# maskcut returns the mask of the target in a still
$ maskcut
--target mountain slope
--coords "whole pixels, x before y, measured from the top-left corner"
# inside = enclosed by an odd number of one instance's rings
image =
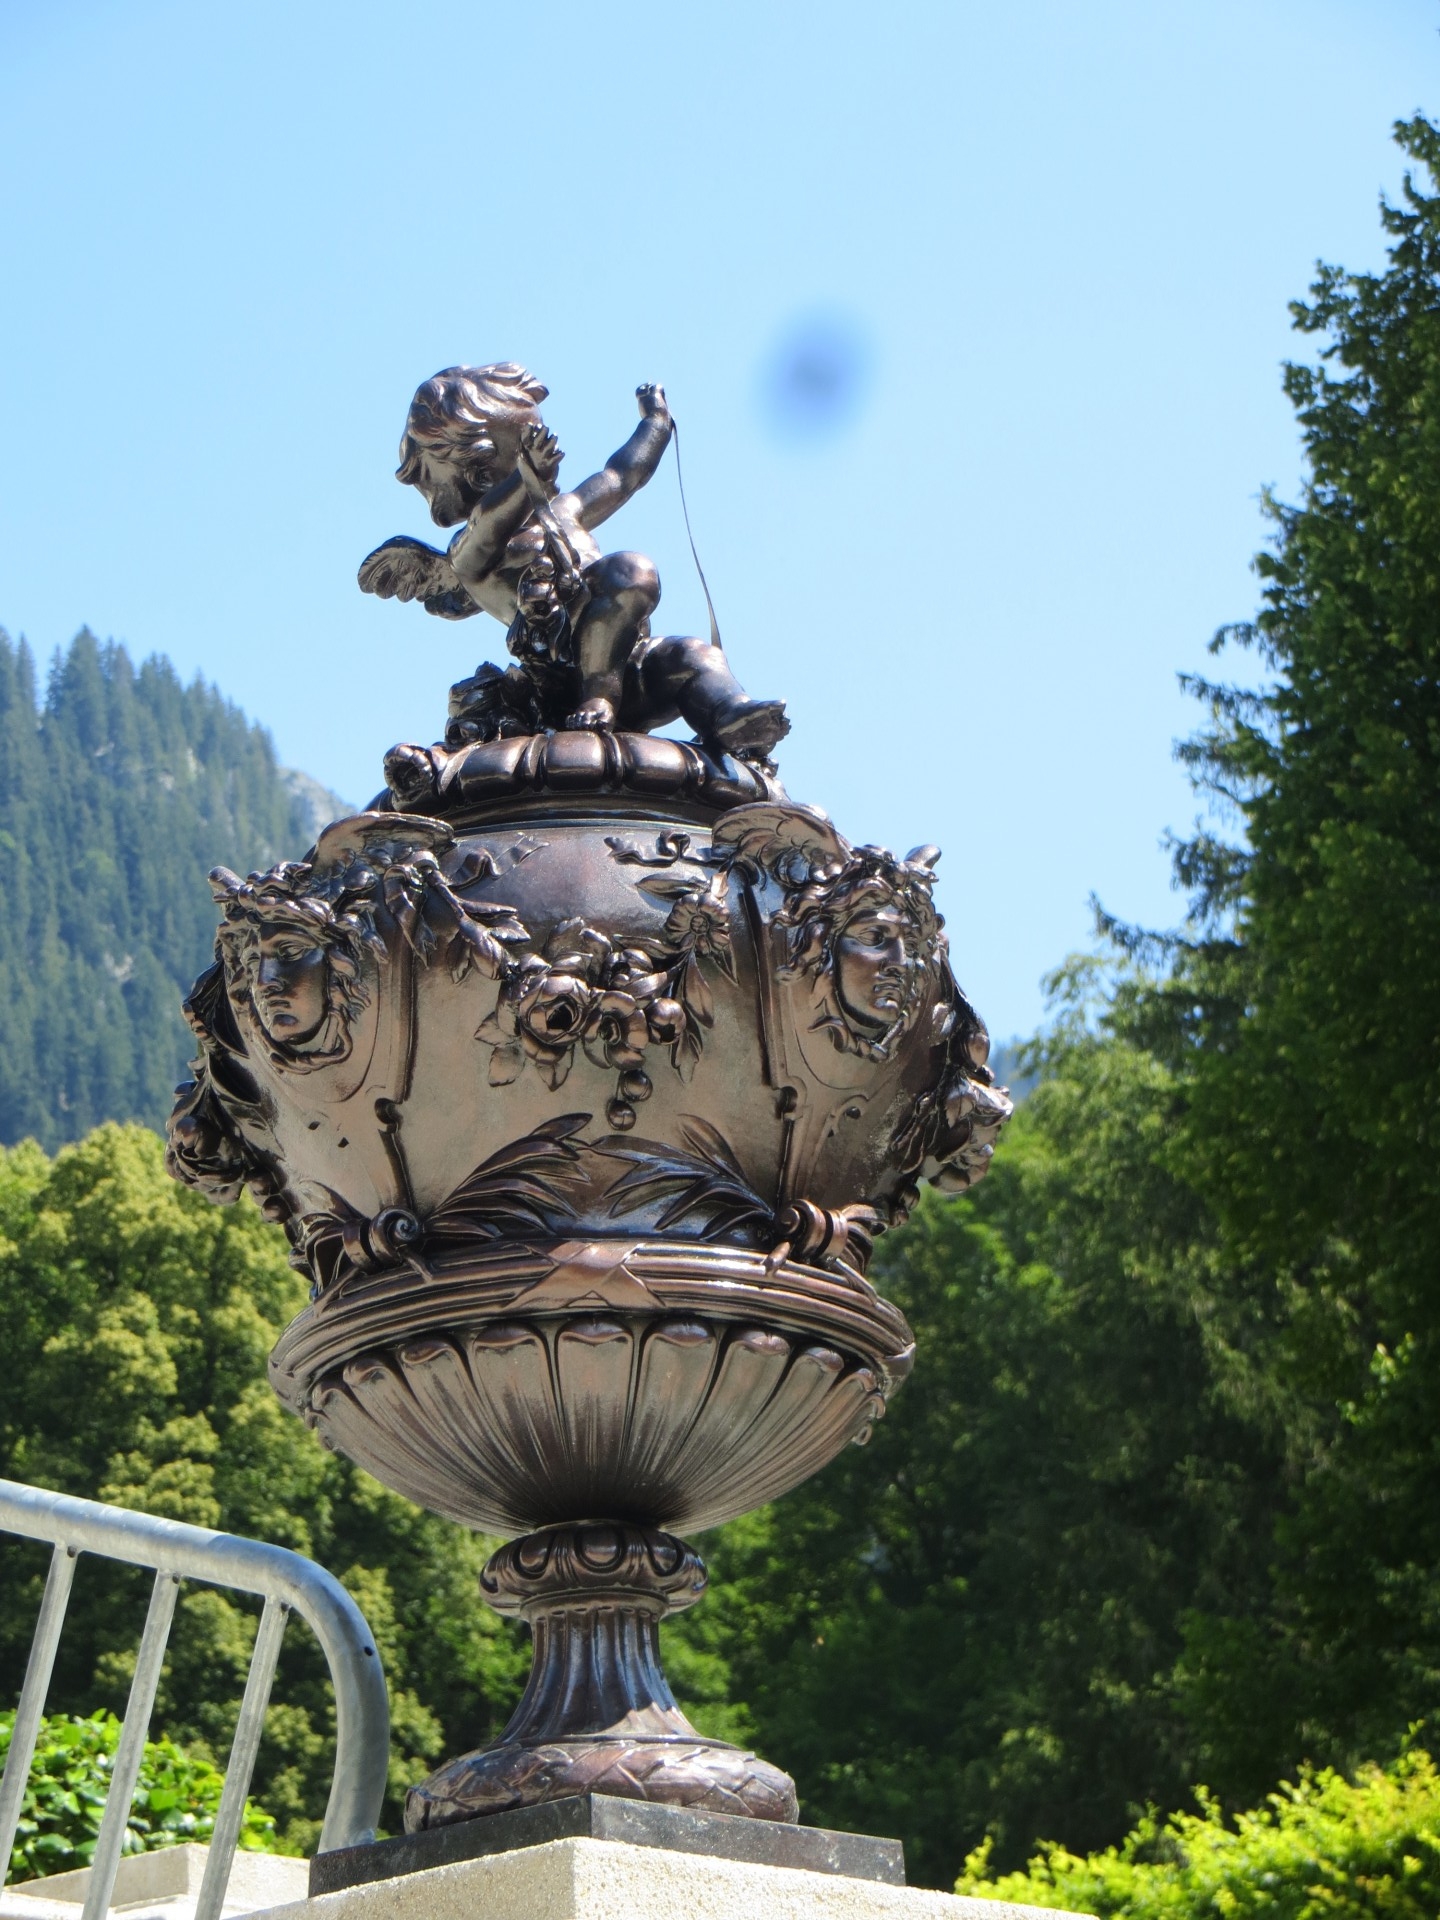
[[[50,1150],[108,1119],[162,1124],[190,1049],[179,1001],[210,956],[216,919],[205,876],[218,863],[244,871],[302,853],[314,838],[318,783],[278,768],[268,734],[205,682],[183,686],[171,665],[157,656],[136,667],[123,647],[81,633],[52,668],[39,706],[33,657],[0,630],[0,1141],[10,1144],[30,1134]]]

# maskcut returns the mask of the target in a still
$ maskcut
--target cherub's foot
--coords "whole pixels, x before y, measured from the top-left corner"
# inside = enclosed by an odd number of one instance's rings
[[[732,754],[767,754],[791,729],[783,701],[747,699],[734,704],[714,725],[713,734],[714,741]]]
[[[564,730],[614,730],[616,723],[616,710],[611,701],[603,696],[597,696],[584,701],[578,709],[565,718]]]

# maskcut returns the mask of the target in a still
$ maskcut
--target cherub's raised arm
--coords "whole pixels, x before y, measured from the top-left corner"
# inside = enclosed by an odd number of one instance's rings
[[[653,476],[672,435],[672,423],[662,386],[646,385],[636,389],[642,420],[627,442],[612,455],[604,468],[574,490],[580,523],[590,529],[604,521]]]
[[[476,505],[466,525],[451,544],[450,556],[458,577],[468,584],[477,584],[487,576],[505,550],[510,539],[531,512],[533,503],[524,473],[518,468],[491,487]],[[522,435],[522,456],[543,492],[551,494],[563,455],[554,435],[537,422]]]
[[[450,557],[458,577],[465,582],[477,582],[487,575],[530,510],[530,501],[520,474],[516,472],[490,488],[473,510],[466,524],[451,542]]]

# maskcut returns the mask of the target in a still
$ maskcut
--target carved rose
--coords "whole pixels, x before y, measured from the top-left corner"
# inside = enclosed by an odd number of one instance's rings
[[[678,952],[699,954],[714,961],[729,978],[734,979],[730,919],[723,878],[703,891],[697,888],[685,889],[674,901],[664,929],[665,944]],[[644,883],[654,891],[656,882]]]
[[[578,919],[562,922],[545,944],[544,953],[505,968],[496,1008],[477,1028],[476,1038],[493,1049],[488,1078],[495,1087],[513,1083],[529,1059],[553,1091],[565,1083],[580,1045],[592,1063],[618,1074],[616,1093],[606,1109],[610,1125],[623,1132],[635,1124],[634,1104],[649,1098],[654,1086],[644,1067],[646,1046],[666,1046],[680,1078],[688,1081],[702,1052],[701,1030],[714,1022],[713,999],[701,967],[701,955],[734,980],[729,918],[723,879],[707,887],[669,878],[645,884],[674,902],[654,949],[617,949],[608,937]]]
[[[254,1156],[247,1152],[242,1138],[229,1126],[207,1083],[189,1079],[176,1088],[176,1104],[169,1122],[166,1163],[171,1175],[200,1190],[213,1202],[224,1205],[235,1201],[254,1172]]]
[[[643,1050],[649,1039],[648,1024],[644,1008],[633,992],[615,989],[605,992],[598,1001],[593,1023],[593,1038],[602,1052],[606,1066],[621,1070],[640,1068],[643,1064]]]
[[[524,986],[516,1006],[517,1029],[523,1041],[532,1049],[553,1049],[556,1045],[571,1046],[584,1033],[592,1015],[595,997],[592,989],[582,980],[571,974],[548,971]]]
[[[992,1159],[996,1140],[1013,1112],[1013,1104],[1004,1090],[962,1074],[947,1088],[943,1105],[943,1126],[931,1150],[944,1161],[929,1178],[938,1191],[949,1193],[964,1191],[984,1176]]]
[[[577,1042],[583,1038],[595,1015],[597,995],[589,983],[574,973],[554,970],[541,958],[531,957],[507,972],[494,1012],[483,1021],[475,1037],[493,1048],[489,1072],[490,1084],[498,1086],[513,1083],[529,1058],[552,1090],[561,1086],[569,1074]]]

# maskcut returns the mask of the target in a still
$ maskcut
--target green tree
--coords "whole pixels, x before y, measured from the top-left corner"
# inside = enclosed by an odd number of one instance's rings
[[[367,1613],[386,1667],[393,1714],[392,1783],[397,1795],[443,1752],[458,1752],[499,1732],[527,1665],[523,1645],[479,1600],[478,1575],[491,1543],[413,1507],[322,1447],[301,1423],[282,1411],[265,1379],[265,1359],[281,1328],[305,1302],[305,1286],[287,1264],[284,1238],[250,1204],[216,1210],[165,1176],[159,1139],[140,1127],[107,1125],[50,1160],[32,1142],[0,1153],[0,1348],[7,1356],[7,1389],[0,1401],[0,1474],[267,1539],[312,1555],[340,1575]],[[174,1741],[224,1761],[256,1627],[254,1610],[239,1597],[195,1584],[183,1589],[155,1721]],[[256,1796],[278,1819],[287,1847],[312,1845],[328,1788],[334,1726],[322,1655],[298,1620],[290,1627],[256,1776]],[[51,1693],[52,1712],[122,1711],[149,1588],[146,1575],[82,1557]],[[43,1582],[45,1551],[10,1542],[0,1556],[0,1674],[12,1700],[18,1691]],[[386,1817],[398,1826],[398,1797]]]
[[[1229,1824],[1214,1798],[1201,1790],[1199,1814],[1146,1815],[1119,1845],[1084,1859],[1057,1845],[1043,1846],[1025,1870],[992,1878],[988,1842],[966,1862],[956,1893],[1126,1920],[1290,1920],[1429,1920],[1440,1905],[1440,1779],[1428,1754],[1415,1749],[1384,1769],[1367,1765],[1351,1781],[1333,1771],[1302,1770],[1295,1784],[1285,1786]]]
[[[1319,362],[1287,368],[1310,470],[1298,505],[1269,504],[1274,544],[1257,562],[1265,592],[1257,621],[1218,635],[1216,647],[1247,647],[1262,669],[1259,690],[1196,682],[1211,722],[1186,751],[1198,786],[1238,822],[1239,838],[1204,832],[1178,847],[1177,873],[1192,890],[1192,920],[1181,940],[1149,945],[1162,977],[1129,995],[1129,1014],[1184,1081],[1172,1163],[1217,1219],[1224,1281],[1212,1297],[1211,1340],[1232,1386],[1284,1430],[1286,1490],[1264,1605],[1222,1608],[1192,1622],[1188,1677],[1203,1776],[1228,1795],[1252,1795],[1304,1758],[1343,1765],[1393,1749],[1408,1723],[1440,1707],[1440,1295],[1436,1282],[1440,1226],[1440,131],[1421,117],[1396,128],[1414,167],[1399,205],[1382,208],[1389,262],[1373,275],[1322,267],[1295,324],[1320,342]]]

